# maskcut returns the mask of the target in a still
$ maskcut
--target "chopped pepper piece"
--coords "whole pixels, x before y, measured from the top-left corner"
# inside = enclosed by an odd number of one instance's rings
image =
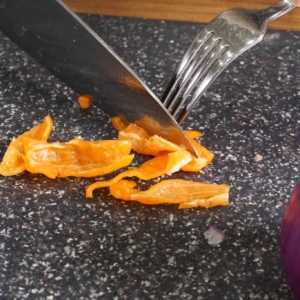
[[[157,156],[164,152],[171,152],[183,150],[183,149],[174,143],[170,142],[163,138],[156,135],[152,136],[146,131],[142,128],[135,124],[132,123],[124,129],[119,132],[119,140],[128,140],[132,141],[132,149],[140,154]]]
[[[179,209],[187,208],[202,207],[208,208],[216,206],[225,206],[229,204],[229,193],[230,187],[225,184],[218,185],[189,181],[178,179],[171,179],[162,181],[154,185],[149,189],[145,191],[142,191],[134,189],[135,183],[131,181],[123,180],[120,181],[111,185],[110,190],[111,193],[115,198],[125,200],[137,201],[141,203],[149,205],[164,204],[179,204]]]
[[[211,163],[214,157],[214,154],[204,147],[197,142],[198,141],[191,140],[191,141],[199,156],[198,158],[194,157],[193,157],[191,162],[180,169],[183,171],[190,172],[198,172],[205,167],[208,166],[209,163]]]
[[[135,201],[150,205],[159,204],[179,204],[179,208],[212,207],[219,205],[228,205],[230,188],[227,184],[217,185],[176,179],[163,181],[144,191],[135,189],[136,183],[122,179],[126,177],[137,177],[143,180],[148,180],[167,174],[171,174],[179,170],[190,171],[199,171],[213,160],[214,154],[194,140],[203,134],[196,131],[185,131],[199,154],[198,158],[194,157],[179,146],[155,135],[151,136],[142,128],[134,124],[126,125],[120,117],[112,118],[113,125],[119,132],[120,140],[100,141],[85,141],[80,138],[76,138],[66,143],[46,143],[53,126],[52,120],[48,115],[43,122],[18,137],[11,142],[0,166],[0,174],[7,176],[15,175],[25,170],[34,173],[41,173],[51,178],[74,176],[79,177],[92,177],[107,174],[128,165],[132,162],[134,155],[130,155],[131,148],[142,154],[147,154],[156,156],[139,167],[130,169],[109,180],[95,183],[89,186],[86,192],[86,197],[91,197],[94,190],[98,188],[109,187],[112,195],[119,199]]]
[[[99,188],[108,187],[126,177],[137,177],[143,180],[149,180],[167,174],[169,175],[175,172],[179,171],[182,166],[187,164],[192,158],[191,154],[187,151],[181,150],[182,151],[172,152],[168,154],[156,157],[143,163],[140,167],[130,169],[119,174],[111,180],[103,181],[99,181],[92,184],[87,188],[86,193],[86,198],[92,198],[93,196],[92,194],[94,190]]]
[[[117,117],[113,117],[110,119],[113,126],[118,132],[124,130],[129,125],[124,123],[121,116],[115,116]]]
[[[121,173],[112,179],[105,181],[97,182],[89,186],[86,191],[86,198],[93,198],[93,190],[105,187],[110,187],[110,190],[113,195],[124,200],[133,200],[135,193],[146,196],[141,200],[143,204],[149,200],[149,204],[158,204],[167,202],[171,199],[174,199],[174,195],[179,195],[172,192],[164,198],[157,200],[151,193],[150,197],[146,192],[141,192],[134,189],[135,183],[122,179],[126,177],[137,177],[143,180],[149,180],[163,175],[168,174],[181,170],[191,172],[197,172],[208,165],[212,160],[215,155],[194,140],[202,135],[199,131],[185,130],[186,134],[193,144],[195,148],[199,153],[199,157],[194,157],[188,152],[184,150],[179,146],[160,137],[149,135],[147,131],[135,124],[131,124],[127,125],[120,117],[115,117],[111,119],[114,127],[119,131],[119,138],[122,140],[131,140],[133,144],[133,149],[139,153],[157,156],[146,162],[137,168],[133,168]],[[210,207],[218,205],[228,205],[228,192],[224,194],[219,194],[217,189],[211,195],[207,191],[207,185],[203,184],[206,188],[206,192],[210,195],[207,197],[202,195],[200,199],[194,197],[184,200],[184,204],[180,204],[180,208],[185,208],[201,206]],[[181,181],[186,183],[184,187],[178,188],[180,195],[185,192],[193,182]],[[178,187],[178,182],[174,181],[163,181],[161,185],[170,184],[174,187]],[[181,196],[176,198],[172,203],[177,203],[178,199],[182,199]],[[155,190],[154,187],[149,190],[149,193]],[[198,188],[202,183],[196,183]],[[216,185],[210,185],[215,189]]]
[[[13,139],[10,143],[6,151],[2,162],[0,166],[0,174],[4,176],[11,176],[19,174],[25,170],[25,164],[21,154],[24,154],[24,150],[23,143],[25,138],[27,138],[39,141],[47,141],[51,132],[53,128],[53,122],[50,116],[48,114],[43,122],[30,129],[30,130],[22,134],[18,137]]]
[[[93,177],[109,173],[126,166],[132,162],[134,155],[129,155],[131,148],[131,141],[125,141],[114,140],[104,141],[85,141],[79,138],[76,138],[66,143],[48,143],[29,140],[25,140],[24,145],[25,151],[23,157],[27,170],[32,173],[41,173],[50,178],[65,177],[71,176],[80,177]]]
[[[85,109],[89,108],[90,105],[92,101],[92,96],[88,94],[84,94],[82,95],[78,98],[78,102],[81,108],[81,109]]]
[[[203,134],[201,132],[193,130],[184,130],[184,132],[190,140],[193,140],[199,137],[203,136]]]

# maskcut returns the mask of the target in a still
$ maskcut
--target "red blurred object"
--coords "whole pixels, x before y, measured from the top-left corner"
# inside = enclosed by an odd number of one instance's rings
[[[289,284],[294,295],[296,300],[300,300],[300,182],[299,182],[292,194],[288,204],[286,208],[282,223],[280,235],[280,243],[282,260],[285,273]]]

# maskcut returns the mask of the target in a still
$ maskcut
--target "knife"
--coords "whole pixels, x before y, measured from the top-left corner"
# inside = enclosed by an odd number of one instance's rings
[[[197,154],[191,143],[179,125],[150,89],[146,85],[112,49],[90,28],[60,0],[0,0],[0,30],[16,44],[44,67],[79,94],[91,94],[94,103],[111,116],[120,115],[129,122],[134,122],[152,134],[156,134],[176,143],[183,144],[193,155]]]

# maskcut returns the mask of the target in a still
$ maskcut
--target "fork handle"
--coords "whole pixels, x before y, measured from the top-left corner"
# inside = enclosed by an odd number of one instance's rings
[[[272,22],[283,15],[295,8],[296,6],[292,0],[283,0],[278,3],[268,8],[262,10],[259,12],[263,15],[261,16],[266,19],[268,24]]]

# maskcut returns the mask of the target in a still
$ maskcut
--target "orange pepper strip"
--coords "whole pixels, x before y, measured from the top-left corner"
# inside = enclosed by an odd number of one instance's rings
[[[229,203],[229,193],[223,193],[225,194],[220,194],[212,197],[208,199],[199,199],[188,202],[183,203],[179,204],[179,209],[183,209],[192,208],[202,207],[209,208],[217,206],[227,206]]]
[[[198,158],[194,157],[190,163],[186,165],[181,168],[182,171],[191,172],[197,172],[199,171],[210,164],[212,161],[214,157],[214,154],[204,147],[197,142],[198,141],[191,140],[191,141],[199,156]]]
[[[115,129],[119,131],[119,140],[132,140],[132,149],[137,152],[141,154],[150,155],[156,156],[164,154],[167,152],[173,152],[182,150],[182,148],[174,143],[170,142],[163,138],[156,135],[152,136],[146,131],[142,128],[137,125],[132,123],[128,126],[123,122],[119,116],[111,118],[112,123]],[[191,141],[200,156],[197,158],[195,157],[188,166],[182,168],[183,171],[194,172],[200,171],[204,167],[205,167],[213,160],[214,154],[212,153],[193,139],[202,136],[201,132],[190,130],[185,130],[184,132]]]
[[[97,189],[110,186],[115,183],[119,182],[121,180],[126,177],[137,177],[143,180],[149,180],[167,174],[169,175],[173,173],[178,171],[182,166],[187,164],[192,158],[191,154],[187,151],[182,150],[177,152],[173,152],[162,156],[156,157],[144,163],[139,167],[130,169],[119,174],[112,179],[106,181],[102,181],[96,182],[87,187],[86,194],[87,198],[93,198],[93,190]]]
[[[131,198],[131,194],[134,193],[139,193],[140,191],[133,188],[136,186],[136,183],[132,181],[126,180],[121,180],[117,182],[112,184],[110,187],[110,192],[115,198],[127,201],[128,199],[130,202]]]
[[[115,117],[113,117],[109,120],[111,120],[113,126],[118,132],[123,130],[127,128],[128,125],[125,124],[121,118],[122,117],[117,116]]]
[[[157,156],[166,151],[171,152],[183,150],[183,149],[174,143],[170,142],[163,138],[156,135],[152,136],[147,133],[144,129],[135,124],[132,123],[124,129],[119,132],[119,140],[128,140],[132,141],[132,149],[140,154]]]
[[[202,157],[206,159],[207,161],[207,165],[212,162],[213,158],[214,158],[214,154],[211,152],[206,148],[201,145],[197,142],[193,140],[191,141],[196,150],[199,155],[199,157]]]
[[[192,157],[192,161],[181,168],[182,171],[187,172],[198,172],[202,169],[208,165],[207,160],[204,158],[199,157],[199,158]]]
[[[40,141],[47,141],[48,138],[53,128],[53,122],[49,114],[44,120],[44,121],[18,137],[13,139],[9,145],[3,158],[3,160],[0,166],[0,174],[4,176],[11,176],[19,174],[25,170],[25,164],[21,154],[24,154],[24,148],[23,143],[25,138],[28,138]]]
[[[225,184],[218,185],[214,184],[209,184],[176,179],[162,181],[154,185],[149,189],[145,191],[134,190],[135,184],[130,181],[122,180],[110,186],[110,193],[116,198],[124,200],[130,200],[149,205],[164,204],[179,204],[179,209],[188,208],[199,207],[199,206],[207,208],[218,206],[227,206],[229,203],[229,193],[230,187]]]
[[[79,138],[76,138],[66,143],[49,143],[27,140],[24,142],[25,154],[23,157],[26,166],[26,170],[32,173],[41,173],[50,178],[65,177],[71,176],[80,177],[93,177],[109,173],[126,166],[132,162],[134,155],[129,155],[131,148],[131,141],[125,141],[114,140],[106,141],[85,141]]]
[[[203,136],[203,134],[201,132],[192,130],[184,130],[185,133],[190,140],[193,140],[199,137]]]
[[[182,148],[175,144],[166,140],[166,139],[156,136],[150,136],[147,131],[135,124],[131,124],[128,126],[122,121],[121,117],[117,116],[111,119],[112,123],[115,129],[119,131],[119,139],[124,140],[131,140],[133,144],[133,149],[137,152],[142,154],[158,156],[159,155],[163,155],[169,152],[173,152],[182,150]],[[185,130],[184,132],[191,141],[198,153],[200,157],[193,157],[191,162],[181,168],[182,171],[189,172],[198,172],[209,164],[213,160],[214,154],[212,153],[204,147],[194,140],[195,139],[202,136],[202,132],[191,130]]]

